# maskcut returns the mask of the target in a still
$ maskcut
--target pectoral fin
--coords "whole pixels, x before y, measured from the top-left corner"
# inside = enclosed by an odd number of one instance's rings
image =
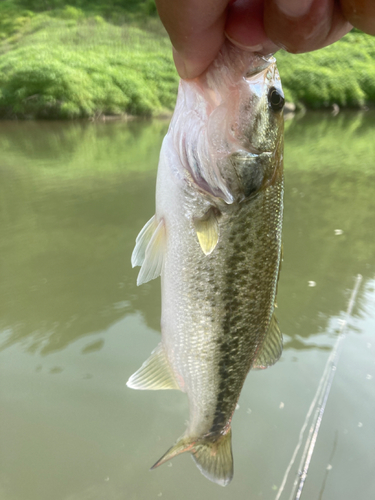
[[[132,267],[141,266],[137,281],[138,286],[151,280],[158,277],[161,272],[163,263],[165,243],[165,230],[164,223],[162,220],[158,223],[154,215],[146,224],[138,235],[131,259]]]
[[[283,341],[281,332],[279,328],[277,320],[274,314],[273,314],[270,325],[263,344],[256,358],[253,363],[252,369],[264,369],[276,363],[280,357],[282,352],[283,345]]]
[[[153,390],[176,389],[180,389],[165,354],[162,344],[159,344],[148,359],[143,364],[129,379],[127,383],[127,386],[133,389],[142,390]]]
[[[194,224],[197,235],[202,251],[207,255],[211,254],[215,248],[218,242],[219,236],[219,228],[218,223],[215,212],[215,210],[212,206],[202,218],[194,220]]]

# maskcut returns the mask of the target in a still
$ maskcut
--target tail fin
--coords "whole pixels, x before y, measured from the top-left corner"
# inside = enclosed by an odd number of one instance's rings
[[[151,469],[154,469],[178,455],[185,452],[191,452],[193,458],[202,474],[210,480],[222,486],[229,484],[233,477],[233,460],[231,444],[231,428],[227,433],[218,437],[209,436],[198,439],[181,438],[177,444],[170,448]]]

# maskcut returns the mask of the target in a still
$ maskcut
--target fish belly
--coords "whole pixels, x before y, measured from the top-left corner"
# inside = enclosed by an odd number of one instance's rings
[[[205,255],[200,247],[193,222],[199,203],[203,207],[204,201],[193,185],[180,181],[173,173],[167,161],[160,161],[157,188],[157,218],[164,220],[166,232],[166,247],[162,275],[162,341],[168,359],[180,388],[188,395],[190,410],[189,425],[185,435],[192,437],[221,433],[228,426],[246,376],[254,361],[270,326],[274,306],[281,248],[282,196],[282,180],[258,193],[253,198],[226,207],[226,211],[219,219],[219,242],[211,255]]]

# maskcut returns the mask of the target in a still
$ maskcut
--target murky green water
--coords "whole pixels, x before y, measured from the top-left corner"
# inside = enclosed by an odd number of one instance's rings
[[[130,268],[130,256],[137,232],[154,212],[154,191],[158,153],[168,123],[0,123],[0,500],[11,500],[226,499],[275,499],[299,439],[299,435],[341,325],[357,274],[364,275],[348,326],[302,497],[307,500],[375,499],[375,176],[374,113],[331,116],[314,114],[287,123],[284,261],[279,289],[278,316],[285,339],[284,353],[277,365],[267,371],[250,373],[233,419],[234,481],[225,490],[202,477],[187,454],[152,472],[147,471],[184,430],[188,412],[186,396],[175,391],[148,392],[127,390],[125,382],[159,342],[160,281],[135,287],[137,271]],[[281,499],[289,498],[308,431],[307,427],[298,456],[292,466]]]

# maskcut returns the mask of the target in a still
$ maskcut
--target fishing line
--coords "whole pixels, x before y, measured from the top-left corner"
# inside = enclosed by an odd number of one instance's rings
[[[299,500],[301,496],[303,488],[307,475],[318,434],[331,387],[342,346],[342,341],[346,334],[345,328],[351,315],[358,291],[363,277],[358,273],[351,295],[348,305],[345,317],[341,322],[341,327],[335,344],[327,361],[316,392],[308,411],[299,435],[299,439],[285,473],[280,487],[276,496],[275,500],[279,500],[285,486],[288,477],[302,443],[304,434],[315,407],[316,408],[299,466],[298,471],[298,477],[294,482],[290,500]]]

